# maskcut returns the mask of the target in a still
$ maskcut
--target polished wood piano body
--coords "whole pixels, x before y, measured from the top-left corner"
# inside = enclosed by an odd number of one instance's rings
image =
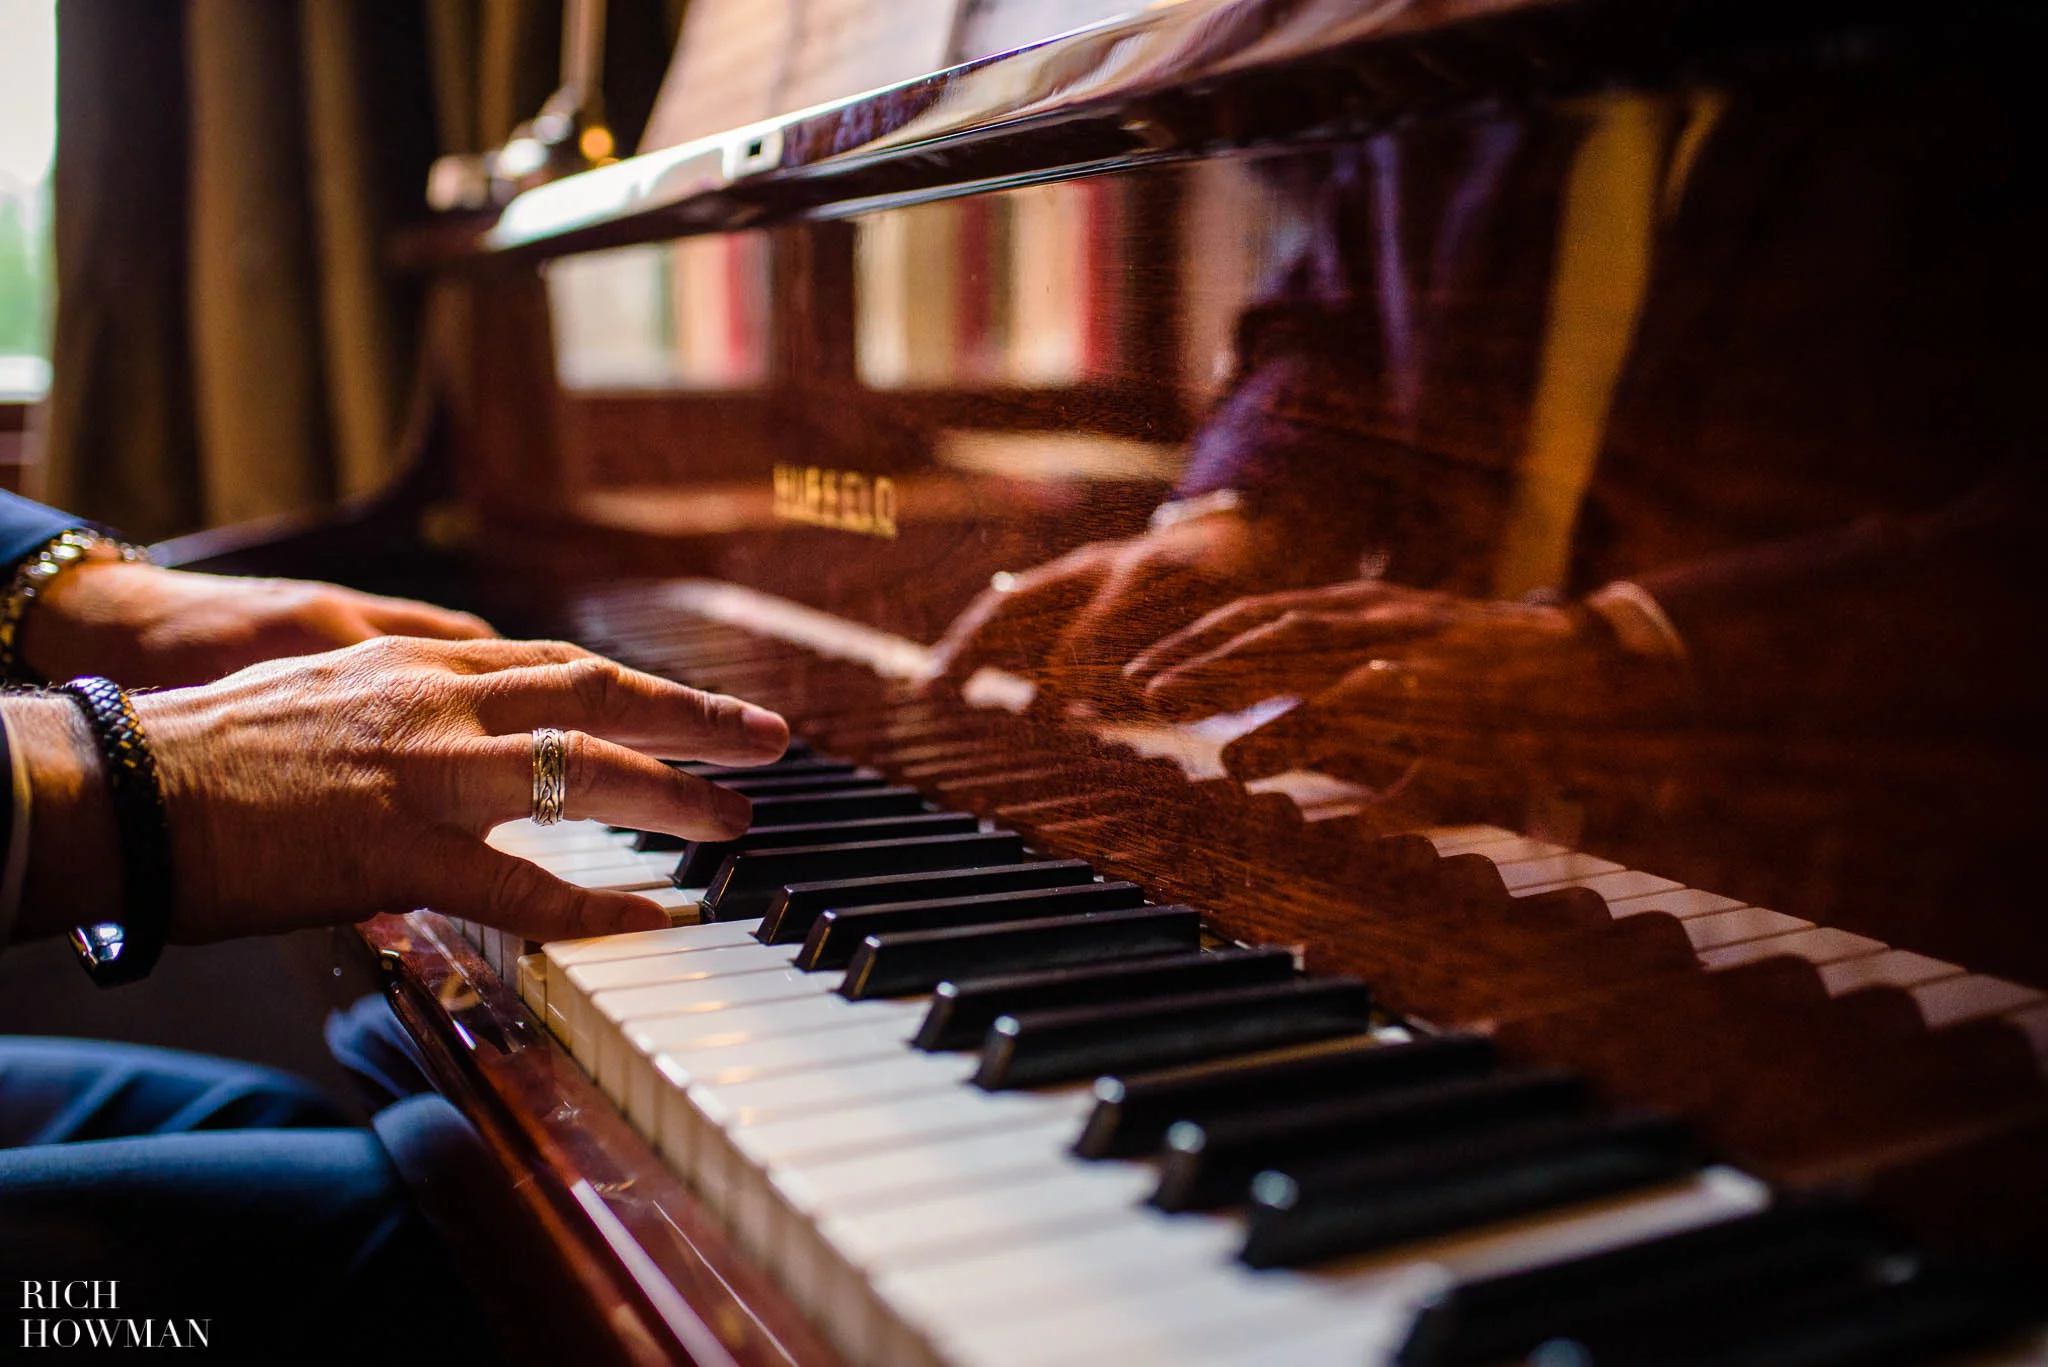
[[[1930,1247],[2041,1265],[2048,1192],[2048,932],[2035,883],[2042,824],[2041,363],[2048,197],[2023,117],[2043,35],[2024,7],[1665,3],[1188,3],[544,187],[491,221],[428,224],[394,249],[434,282],[410,477],[389,496],[330,524],[188,547],[206,565],[325,576],[461,601],[517,631],[569,635],[648,667],[786,709],[801,737],[1201,914],[1223,940],[1299,945],[1307,968],[1370,980],[1384,1009],[1439,1028],[1485,1031],[1508,1057],[1577,1070],[1610,1102],[1678,1114],[1712,1152],[1790,1192],[1846,1189]],[[580,1361],[830,1362],[832,1327],[811,1324],[520,1001],[517,955],[427,912],[370,924],[403,1016],[491,1141],[538,1259],[514,1279],[542,1321],[527,1346],[573,1341]],[[1124,666],[1212,608],[1346,581],[1520,611],[1641,584],[1687,653],[1682,668],[1613,644],[1593,661],[1480,635],[1480,664],[1366,647],[1344,603],[1309,600],[1217,684],[1221,722],[1161,715]],[[931,644],[1001,575],[1030,610],[996,615],[978,684],[919,691]],[[1307,699],[1278,760],[1240,740],[1275,694]],[[1346,671],[1380,653],[1412,675],[1405,701]],[[1550,850],[1519,863],[1454,833],[1492,828]],[[1066,555],[1065,589],[1040,594],[1031,570]]]

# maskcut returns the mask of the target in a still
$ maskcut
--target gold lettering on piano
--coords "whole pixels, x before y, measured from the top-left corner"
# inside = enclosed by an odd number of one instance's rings
[[[774,496],[773,511],[775,518],[893,539],[898,535],[896,489],[892,480],[884,476],[871,477],[855,471],[776,464],[772,472]]]

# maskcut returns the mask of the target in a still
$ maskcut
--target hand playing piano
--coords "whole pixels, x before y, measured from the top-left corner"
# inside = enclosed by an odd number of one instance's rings
[[[730,838],[745,830],[751,810],[746,798],[660,763],[661,758],[705,759],[728,764],[766,763],[786,748],[789,728],[775,713],[631,670],[567,644],[494,639],[450,642],[384,636],[342,651],[259,664],[202,687],[133,694],[163,785],[176,881],[170,939],[184,943],[283,931],[425,906],[543,940],[666,926],[664,910],[629,894],[579,889],[483,842],[492,826],[531,814],[535,792],[531,731],[547,726],[567,732],[566,819],[592,818],[699,839]],[[23,920],[50,931],[117,902],[118,866],[95,752],[74,707],[64,699],[29,699],[9,714],[26,722],[38,817]]]
[[[1146,645],[1217,605],[1245,594],[1327,578],[1332,569],[1306,553],[1288,527],[1276,520],[1254,518],[1233,510],[1221,510],[1181,520],[1126,540],[1090,543],[1046,564],[1002,578],[959,615],[936,648],[937,681],[957,686],[985,666],[1021,673],[1039,685],[1042,698],[1085,702],[1102,707],[1136,702],[1121,667]]]
[[[1246,779],[1312,766],[1385,786],[1423,760],[1493,773],[1576,774],[1608,752],[1608,738],[1657,726],[1680,716],[1689,698],[1689,676],[1677,660],[1629,652],[1599,615],[1585,608],[1484,601],[1372,581],[1234,603],[1155,646],[1132,662],[1130,675],[1156,709],[1179,720],[1239,708],[1266,697],[1292,693],[1302,703],[1227,747],[1223,758],[1233,774]]]
[[[263,660],[327,651],[387,634],[465,640],[495,635],[489,624],[471,615],[408,600],[376,596],[317,582],[186,573],[140,563],[105,560],[78,565],[55,579],[23,623],[22,658],[44,678],[61,680],[88,674],[105,675],[128,687],[175,687],[206,682]]]

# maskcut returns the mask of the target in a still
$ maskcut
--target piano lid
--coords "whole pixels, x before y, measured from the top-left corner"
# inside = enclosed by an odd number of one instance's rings
[[[760,225],[814,212],[842,215],[898,197],[967,192],[1087,169],[1179,158],[1291,136],[1353,137],[1403,118],[1469,101],[1557,93],[1621,81],[1664,81],[1681,72],[1756,60],[1760,52],[1869,41],[1910,21],[1917,42],[2005,7],[1993,0],[1945,7],[1938,17],[1892,4],[1781,7],[1728,0],[1184,0],[847,98],[695,138],[528,191],[513,202],[483,238],[484,250],[546,255]]]

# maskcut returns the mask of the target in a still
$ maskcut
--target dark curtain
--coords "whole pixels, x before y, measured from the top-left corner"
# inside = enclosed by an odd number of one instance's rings
[[[422,216],[426,173],[435,154],[493,146],[540,106],[556,82],[561,19],[560,0],[275,0],[60,0],[55,222],[58,298],[46,450],[50,501],[148,540],[214,525],[323,507],[387,483],[416,359],[424,283],[391,270],[385,246],[394,228]],[[606,46],[607,108],[623,146],[632,146],[664,69],[681,13],[673,0],[611,0]]]

